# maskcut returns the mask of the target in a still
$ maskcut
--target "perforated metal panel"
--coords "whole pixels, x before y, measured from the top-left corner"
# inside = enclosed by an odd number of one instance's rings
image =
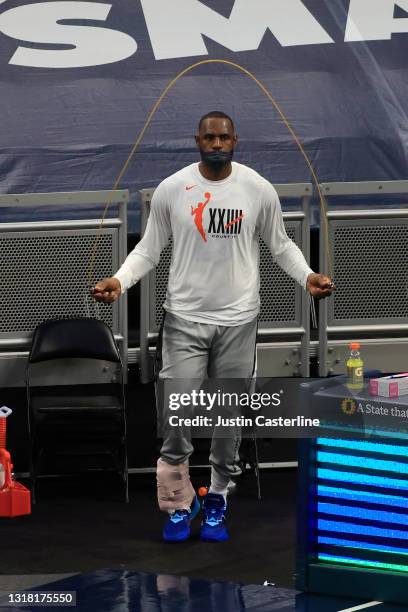
[[[162,252],[159,263],[155,270],[155,284],[152,288],[154,292],[152,296],[152,303],[156,306],[152,310],[152,331],[159,331],[163,316],[163,310],[162,306],[165,300],[170,266],[172,255],[172,238],[170,242]]]
[[[259,318],[259,327],[272,327],[277,324],[280,326],[291,325],[300,325],[300,299],[295,299],[301,290],[297,283],[282,270],[273,260],[273,258],[267,246],[261,238],[260,241],[260,298],[261,304]],[[286,230],[289,237],[301,248],[301,231],[300,222],[291,222],[285,224]]]
[[[328,314],[329,325],[366,324],[392,323],[406,321],[408,310],[408,219],[358,219],[354,220],[333,220],[330,224],[330,231],[333,254],[336,291],[330,303]]]
[[[36,325],[49,318],[88,316],[86,301],[90,309],[95,308],[93,300],[87,299],[88,272],[89,260],[95,240],[96,229],[79,230],[68,230],[13,232],[0,235],[0,271],[2,282],[2,310],[0,320],[0,337],[7,338],[18,336],[23,337],[31,334]],[[94,271],[94,277],[99,279],[113,274],[112,252],[118,251],[113,244],[117,239],[113,230],[105,230],[101,236]],[[112,305],[99,304],[99,317],[115,331]],[[90,311],[91,316],[95,316],[95,311]]]

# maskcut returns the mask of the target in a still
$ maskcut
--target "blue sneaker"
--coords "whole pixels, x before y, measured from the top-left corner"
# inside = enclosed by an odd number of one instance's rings
[[[163,530],[163,539],[168,542],[182,542],[186,540],[190,537],[190,525],[191,521],[198,513],[200,509],[200,504],[196,496],[191,505],[190,510],[177,510],[170,514],[168,519],[165,524]]]
[[[229,539],[225,518],[226,507],[226,503],[222,495],[213,493],[209,493],[204,497],[203,508],[203,518],[200,530],[200,540],[208,542],[216,542],[225,541]]]

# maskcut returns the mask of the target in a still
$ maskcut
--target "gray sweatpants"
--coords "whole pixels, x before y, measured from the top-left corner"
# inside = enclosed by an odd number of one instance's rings
[[[159,374],[159,379],[188,379],[203,380],[208,377],[221,379],[232,378],[250,379],[254,373],[257,324],[257,318],[246,324],[230,327],[190,322],[166,312],[162,338],[162,367]],[[236,427],[232,435],[227,438],[213,436],[211,445],[210,464],[215,471],[226,477],[230,477],[240,473],[238,453],[241,439],[240,427]],[[194,450],[188,430],[176,428],[164,439],[161,451],[161,459],[175,466],[187,460]]]

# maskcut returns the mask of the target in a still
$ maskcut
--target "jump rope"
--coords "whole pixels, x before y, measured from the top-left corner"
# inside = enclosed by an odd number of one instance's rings
[[[117,190],[126,171],[157,111],[167,95],[181,77],[201,66],[209,64],[222,64],[230,66],[240,71],[252,80],[266,96],[281,118],[301,153],[308,167],[320,201],[321,219],[321,230],[323,224],[323,233],[327,256],[328,274],[332,279],[334,269],[329,240],[328,222],[327,215],[328,207],[314,168],[303,146],[282,109],[266,86],[249,70],[237,63],[222,59],[206,59],[192,64],[181,71],[168,83],[150,111],[142,128],[139,133],[133,146],[114,183],[112,187],[112,192]],[[89,289],[91,292],[94,284],[94,267],[103,226],[108,210],[113,201],[113,193],[106,203],[100,223],[95,236],[88,267],[88,283]],[[312,314],[312,325],[316,327],[316,315],[314,301],[310,294],[310,302]]]

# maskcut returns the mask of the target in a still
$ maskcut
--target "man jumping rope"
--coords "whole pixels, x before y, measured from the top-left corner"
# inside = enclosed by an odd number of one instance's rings
[[[232,119],[223,112],[214,111],[201,118],[195,139],[201,155],[201,162],[191,164],[162,181],[153,194],[150,214],[144,236],[114,276],[98,282],[92,292],[96,300],[111,303],[157,265],[162,251],[173,235],[173,251],[164,309],[165,313],[162,340],[162,367],[159,379],[250,378],[254,374],[257,322],[259,310],[259,235],[263,238],[278,265],[314,297],[323,298],[332,294],[333,285],[329,277],[312,272],[300,250],[286,235],[278,194],[270,183],[249,167],[231,161],[238,140]],[[162,535],[166,541],[185,541],[190,535],[190,522],[200,509],[189,475],[189,458],[194,449],[187,433],[180,432],[165,436],[157,466],[158,501],[160,509],[169,513]],[[229,539],[225,519],[227,490],[231,478],[240,473],[238,455],[240,436],[238,432],[229,438],[212,437],[210,458],[211,470],[211,486],[204,500],[200,536],[203,541],[221,541]]]

